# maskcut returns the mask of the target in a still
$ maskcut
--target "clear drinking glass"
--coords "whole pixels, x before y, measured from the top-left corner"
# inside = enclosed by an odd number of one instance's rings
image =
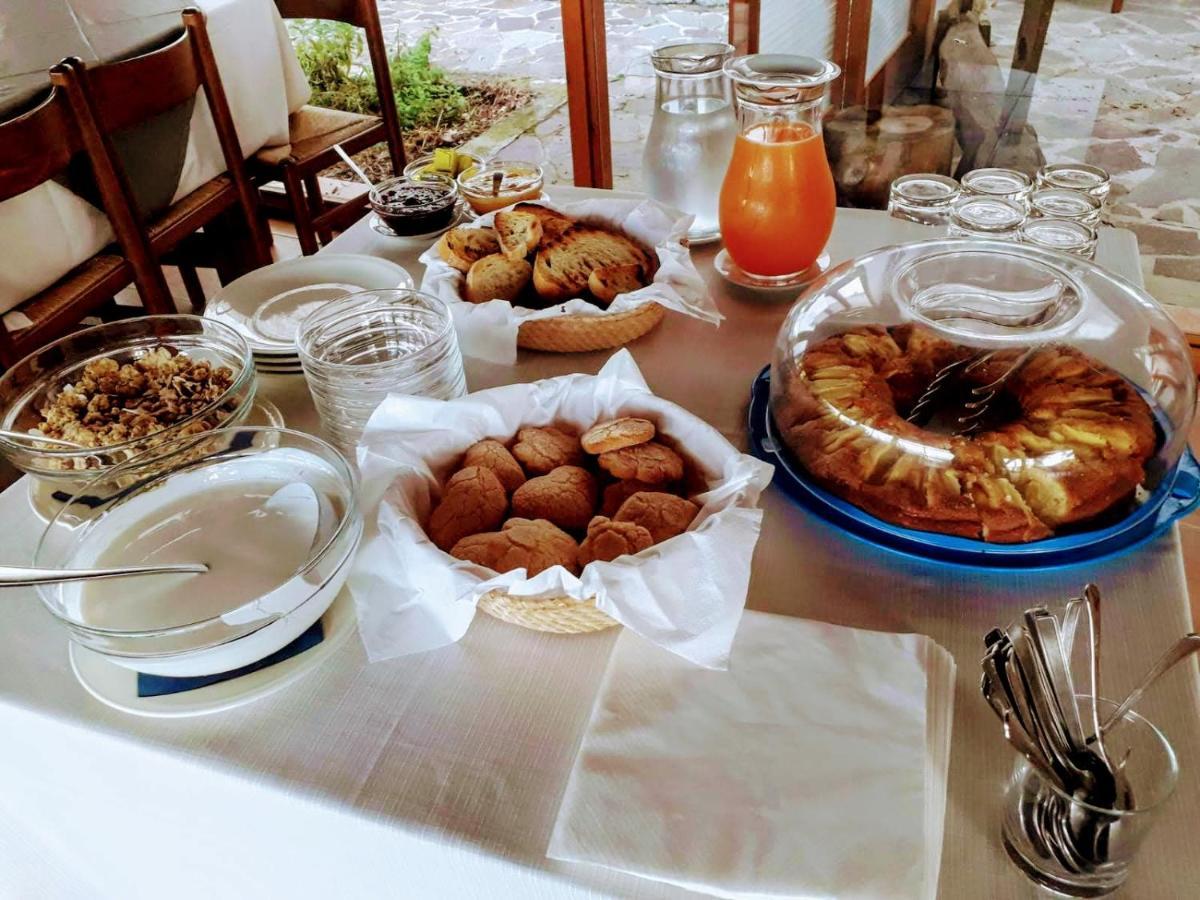
[[[1022,223],[1018,231],[1018,241],[1046,249],[1067,253],[1090,259],[1094,258],[1097,241],[1097,235],[1094,229],[1079,221],[1050,218],[1031,218]]]
[[[1043,188],[1034,191],[1030,198],[1030,216],[1037,217],[1063,219],[1078,221],[1091,227],[1099,225],[1102,203],[1093,196],[1082,191],[1058,188]]]
[[[1018,229],[1026,217],[1025,208],[1016,201],[986,196],[973,195],[960,198],[951,208],[949,235],[957,237],[973,237],[1015,241],[1018,235]]]
[[[1087,193],[1104,203],[1112,187],[1108,173],[1099,167],[1078,163],[1061,163],[1043,166],[1037,173],[1037,183],[1039,187],[1063,188]]]
[[[945,225],[949,223],[951,206],[960,197],[961,187],[957,180],[944,175],[923,173],[906,175],[896,178],[890,186],[888,210],[892,217],[929,225]]]
[[[1029,198],[1033,190],[1033,180],[1023,173],[1015,170],[994,167],[977,169],[967,173],[961,179],[963,194],[989,197],[1017,202],[1027,211]]]
[[[1023,758],[1019,756],[1005,794],[1002,842],[1013,863],[1036,884],[1069,897],[1098,897],[1112,892],[1126,881],[1130,861],[1147,835],[1165,801],[1173,794],[1178,777],[1178,764],[1172,747],[1157,727],[1131,711],[1104,732],[1103,743],[1107,755],[1119,769],[1120,798],[1112,807],[1093,805],[1066,793]],[[1118,704],[1102,698],[1098,702],[1101,723],[1117,709]],[[1089,696],[1079,696],[1080,708],[1087,708],[1091,701]]]
[[[713,262],[720,273],[732,282],[755,288],[788,288],[806,284],[820,275],[828,261],[821,255],[832,230],[836,204],[835,186],[822,139],[821,110],[829,86],[842,72],[835,63],[811,57],[776,54],[758,54],[731,59],[724,67],[734,86],[739,125],[734,151],[720,192],[719,217],[725,248]]]
[[[354,293],[326,304],[304,320],[296,337],[299,354],[311,395],[329,439],[353,458],[353,450],[371,414],[388,394],[416,395],[442,399],[458,398],[466,392],[465,374],[451,315],[445,304],[434,296],[405,288]]]
[[[649,196],[696,217],[687,235],[692,244],[719,239],[718,198],[738,130],[724,65],[735,50],[730,44],[685,42],[668,44],[654,50],[650,57],[656,73],[655,110],[643,156],[643,169]]]

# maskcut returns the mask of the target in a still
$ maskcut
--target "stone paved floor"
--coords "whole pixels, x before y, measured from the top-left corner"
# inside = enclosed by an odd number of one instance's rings
[[[518,76],[559,83],[565,82],[560,6],[556,0],[377,0],[387,39],[412,40],[435,28],[434,61],[453,71]],[[652,47],[680,37],[723,41],[727,32],[727,7],[722,0],[715,5],[620,2],[609,1],[606,5],[614,187],[635,190],[641,187],[641,154],[653,109],[654,77],[648,58]],[[573,182],[567,112],[564,105],[532,130],[542,143],[549,180],[561,183]]]
[[[1055,5],[1029,116],[1049,161],[1080,160],[1106,168],[1114,180],[1109,212],[1111,223],[1132,229],[1138,234],[1147,286],[1160,301],[1200,308],[1200,0],[1127,0],[1122,14],[1110,14],[1111,0],[1061,0]],[[1002,63],[1010,61],[1023,5],[1019,0],[995,0],[988,14],[993,26],[993,45]]]
[[[1126,0],[1124,13],[1111,15],[1111,0],[1057,0],[1030,115],[1050,160],[1082,160],[1104,166],[1113,175],[1112,222],[1138,232],[1148,287],[1163,302],[1200,306],[1200,0]],[[564,75],[559,0],[378,0],[388,38],[413,39],[436,28],[435,60],[450,70],[529,77],[562,85]],[[726,5],[619,2],[607,3],[608,56],[615,187],[640,189],[641,151],[652,113],[654,82],[647,55],[654,45],[674,38],[725,39]],[[572,181],[568,120],[564,105],[531,130],[541,142],[550,179],[564,184]],[[1011,57],[1023,0],[991,0],[989,11],[998,58],[1005,64]]]

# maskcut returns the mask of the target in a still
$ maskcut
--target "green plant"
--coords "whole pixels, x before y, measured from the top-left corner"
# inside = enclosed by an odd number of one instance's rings
[[[358,113],[379,114],[379,98],[370,68],[358,62],[365,52],[365,40],[359,30],[345,23],[311,20],[292,20],[288,25],[299,61],[312,89],[311,104]],[[389,55],[389,70],[401,128],[454,124],[466,113],[467,102],[462,88],[451,80],[446,72],[431,63],[432,33],[426,33],[411,48],[398,45]]]

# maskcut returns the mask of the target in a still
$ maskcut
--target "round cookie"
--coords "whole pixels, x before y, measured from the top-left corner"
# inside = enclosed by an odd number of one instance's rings
[[[598,458],[599,465],[618,479],[637,480],[651,484],[658,484],[682,479],[684,472],[683,461],[679,455],[664,445],[652,441],[601,453]]]
[[[633,555],[649,547],[655,542],[651,534],[645,527],[632,522],[617,522],[603,516],[597,516],[589,523],[587,535],[579,548],[579,561],[581,566],[585,566],[594,561],[611,561],[623,555]]]
[[[517,440],[512,449],[512,454],[531,475],[543,475],[561,466],[577,465],[583,462],[584,457],[577,437],[560,429],[550,426],[521,428],[518,433]]]
[[[519,463],[503,444],[495,440],[485,439],[471,446],[465,453],[462,466],[480,466],[490,469],[498,478],[507,492],[511,493],[525,483],[526,477]]]
[[[561,466],[546,475],[530,479],[512,495],[512,511],[515,516],[531,519],[545,519],[564,529],[581,531],[586,528],[594,513],[596,505],[597,489],[595,478],[584,469],[574,466]]]
[[[699,507],[692,501],[670,494],[658,492],[640,492],[633,495],[624,502],[614,518],[617,523],[633,523],[646,529],[652,537],[655,544],[685,532],[699,511]]]
[[[577,575],[579,571],[578,546],[574,539],[548,521],[513,518],[506,521],[501,531],[468,536],[458,541],[449,551],[452,556],[486,566],[498,572],[505,572],[524,567],[529,578],[555,565],[560,565]]]
[[[655,425],[646,419],[634,417],[623,417],[607,422],[599,423],[586,431],[579,440],[586,453],[598,454],[644,443],[653,439],[656,433]]]
[[[508,499],[504,487],[493,471],[479,466],[469,466],[459,471],[447,482],[442,498],[430,516],[428,532],[435,544],[443,550],[449,550],[463,537],[493,529],[503,521],[508,505]]]

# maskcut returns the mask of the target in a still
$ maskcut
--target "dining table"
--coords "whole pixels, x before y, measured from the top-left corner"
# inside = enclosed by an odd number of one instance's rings
[[[5,592],[0,615],[0,896],[174,897],[685,897],[697,892],[599,867],[548,859],[545,850],[618,630],[562,636],[518,628],[479,612],[463,640],[437,650],[370,663],[357,636],[345,640],[295,680],[250,703],[203,716],[149,719],[110,708],[86,692],[72,673],[67,636],[29,589]],[[1000,837],[1002,795],[1016,758],[978,687],[984,634],[1035,605],[1062,603],[1093,581],[1105,596],[1102,694],[1120,699],[1168,644],[1193,628],[1178,535],[1175,529],[1118,557],[1051,571],[977,571],[910,559],[847,537],[771,487],[763,494],[764,517],[747,599],[749,609],[880,631],[927,634],[953,655],[956,665],[951,750],[938,897],[1027,898],[1036,892],[1006,857]],[[713,268],[716,246],[691,251],[724,317],[719,327],[675,313],[628,347],[654,393],[688,408],[745,450],[750,384],[769,361],[795,292],[757,293],[730,286]],[[1169,900],[1195,895],[1200,879],[1194,824],[1200,804],[1200,679],[1193,661],[1155,686],[1138,709],[1163,729],[1179,756],[1179,786],[1133,864],[1128,885],[1113,896]],[[867,210],[839,209],[827,249],[834,264],[888,245],[933,236],[931,228]],[[613,351],[560,354],[521,351],[514,367],[466,359],[469,390],[599,369]],[[0,563],[28,564],[42,527],[30,506],[25,478],[0,495]],[[363,218],[321,252],[382,256],[404,267],[420,283],[422,242],[377,233]],[[259,375],[259,394],[277,405],[291,428],[320,430],[302,376]],[[1133,282],[1140,280],[1136,239],[1127,231],[1104,228],[1097,261]],[[550,186],[552,201],[600,196],[592,189]]]
[[[277,8],[268,0],[17,0],[0,4],[0,118],[17,115],[49,89],[48,70],[65,57],[77,57],[89,65],[120,60],[164,41],[182,28],[181,11],[190,5],[201,9],[244,158],[263,148],[288,144],[290,115],[306,103],[312,93]],[[73,169],[65,179],[48,181],[0,203],[0,246],[5,247],[5,265],[0,268],[0,313],[11,330],[27,327],[31,322],[15,307],[112,242],[115,236],[87,176]],[[193,100],[112,137],[139,206],[149,216],[162,211],[227,169],[203,93]]]

